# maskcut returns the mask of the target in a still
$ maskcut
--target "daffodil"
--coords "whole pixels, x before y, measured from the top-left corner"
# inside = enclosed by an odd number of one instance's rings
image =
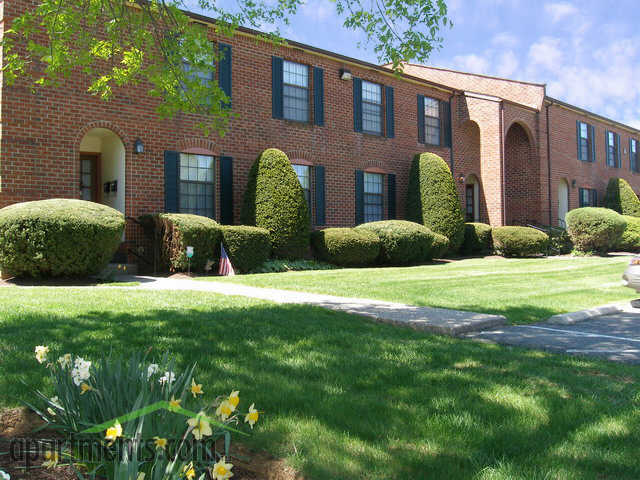
[[[40,345],[35,347],[35,355],[37,360],[40,364],[44,363],[47,359],[47,355],[49,351],[49,347]]]
[[[232,411],[236,411],[235,410],[238,405],[240,401],[239,396],[239,391],[232,391],[230,395],[229,396],[228,401],[232,407]]]
[[[154,437],[154,444],[157,450],[158,449],[166,449],[167,443],[168,445],[168,441],[166,438],[156,437],[158,436]]]
[[[57,452],[55,451],[48,451],[46,452],[45,453],[45,460],[42,464],[43,467],[53,469],[51,468],[55,468],[58,464],[59,460],[59,456]]]
[[[202,384],[196,384],[194,379],[192,377],[191,392],[192,393],[194,398],[197,398],[197,395],[201,395],[204,393],[202,389]]]
[[[177,408],[179,408],[182,400],[180,399],[175,399],[175,398],[172,394],[172,397],[170,401],[169,400],[170,407]]]
[[[192,433],[195,439],[199,441],[205,436],[208,436],[212,435],[212,430],[209,422],[205,417],[203,412],[200,412],[197,417],[188,419],[187,421],[188,425],[192,428]]]
[[[175,373],[170,371],[166,371],[164,375],[160,378],[158,380],[161,385],[167,384],[171,385],[175,380]]]
[[[10,480],[10,475],[2,470],[0,470],[0,480]]]
[[[234,408],[232,404],[227,400],[225,400],[221,402],[216,411],[216,415],[218,415],[223,421],[229,418],[233,412]]]
[[[254,425],[258,420],[259,416],[259,412],[256,410],[254,406],[256,404],[251,404],[250,408],[249,406],[249,411],[245,417],[245,422],[250,424],[250,425],[252,429]]]
[[[192,462],[182,467],[182,473],[183,471],[183,476],[188,480],[192,480],[195,478],[196,474],[195,470]]]
[[[93,388],[89,385],[85,383],[82,383],[80,386],[81,392],[80,394],[82,395],[89,391],[93,390]]]
[[[69,368],[71,365],[71,354],[68,353],[58,358],[57,362],[59,363],[61,368]]]
[[[117,438],[122,437],[123,432],[121,424],[117,420],[116,423],[111,427],[107,429],[105,436],[105,440],[109,440],[109,446],[113,444]]]
[[[74,360],[74,367],[71,372],[71,375],[76,386],[80,386],[83,381],[90,379],[90,372],[91,362],[85,360],[79,357]]]
[[[159,371],[159,365],[157,364],[151,364],[148,366],[147,373],[147,378],[149,378],[153,375]]]
[[[235,475],[231,471],[233,464],[225,462],[225,457],[222,457],[212,468],[211,473],[214,479],[215,480],[226,480]]]

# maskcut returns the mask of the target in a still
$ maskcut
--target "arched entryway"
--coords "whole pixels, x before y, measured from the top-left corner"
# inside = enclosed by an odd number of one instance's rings
[[[539,166],[536,160],[532,139],[525,127],[518,123],[514,123],[508,130],[505,139],[505,213],[507,225],[522,225],[538,223],[539,203],[538,187],[539,183]]]
[[[569,210],[569,185],[566,179],[560,179],[558,186],[558,225],[563,228],[566,227],[565,218]]]
[[[92,201],[106,205],[125,213],[125,185],[126,179],[125,170],[126,158],[124,144],[118,135],[106,128],[95,128],[90,130],[85,134],[80,143],[80,191],[82,199]]]
[[[472,174],[467,176],[465,179],[465,216],[467,222],[480,222],[480,183],[476,176]]]

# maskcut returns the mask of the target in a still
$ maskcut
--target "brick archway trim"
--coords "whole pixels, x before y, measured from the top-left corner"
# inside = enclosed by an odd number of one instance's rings
[[[178,144],[179,152],[215,156],[220,156],[222,152],[220,150],[217,144],[209,139],[197,137],[184,137]]]

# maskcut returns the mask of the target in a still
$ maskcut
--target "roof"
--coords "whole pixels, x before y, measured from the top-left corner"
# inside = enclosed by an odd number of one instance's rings
[[[548,96],[544,99],[550,104],[554,104],[564,108],[594,119],[620,128],[636,134],[640,134],[640,129],[635,128],[626,124],[611,119],[587,110]]]

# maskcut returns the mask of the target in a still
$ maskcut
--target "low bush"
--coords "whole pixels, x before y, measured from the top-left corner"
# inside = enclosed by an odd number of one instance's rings
[[[337,268],[333,265],[326,263],[313,260],[294,260],[272,259],[265,262],[260,266],[253,269],[250,273],[254,274],[269,273],[278,273],[294,271],[304,271],[329,270]]]
[[[618,246],[626,225],[624,217],[611,209],[591,207],[585,207],[572,210],[566,215],[567,230],[576,250],[585,253],[605,253],[614,249]]]
[[[417,223],[400,220],[388,220],[361,224],[355,230],[364,230],[374,232],[379,236],[381,243],[381,250],[378,259],[379,263],[391,265],[405,265],[422,263],[432,259],[432,246],[434,238],[434,233],[426,227]]]
[[[113,208],[91,202],[69,199],[52,199],[11,205],[0,210],[0,270],[4,273],[15,276],[48,277],[75,276],[87,276],[99,273],[113,257],[121,242],[125,224],[124,215]]]
[[[271,242],[268,230],[259,227],[243,226],[223,226],[222,231],[223,243],[226,251],[235,269],[241,273],[246,273],[258,267],[268,260],[271,252]]]
[[[200,272],[212,270],[218,262],[220,254],[220,243],[222,239],[222,230],[219,224],[210,218],[188,214],[175,214],[160,214],[155,216],[156,228],[156,237],[160,243],[161,258],[164,265],[172,272],[187,271],[189,264],[191,270]],[[186,255],[186,247],[191,245],[194,249],[194,254],[190,261]]]
[[[633,216],[623,216],[626,222],[626,226],[617,247],[618,250],[622,251],[635,253],[640,252],[640,218]]]
[[[371,231],[351,228],[330,228],[313,232],[311,240],[314,253],[319,259],[336,265],[353,266],[364,266],[373,264],[379,256],[381,247],[381,241],[377,234]]]
[[[640,200],[627,181],[620,178],[611,178],[608,183],[603,206],[624,215],[640,217]]]
[[[499,254],[508,257],[522,257],[546,254],[548,246],[549,239],[548,235],[541,231],[530,227],[507,226],[497,227],[492,229],[492,239],[495,251]]]
[[[430,259],[439,259],[444,257],[449,250],[450,243],[448,238],[444,235],[436,233],[433,233],[434,238],[433,239],[431,249]]]
[[[466,254],[480,253],[490,251],[492,244],[492,228],[490,225],[482,223],[466,223],[465,228],[464,239],[461,251]]]
[[[548,255],[565,255],[571,253],[574,247],[568,232],[563,228],[558,228],[554,227],[546,230],[546,232],[549,237],[549,242]]]

